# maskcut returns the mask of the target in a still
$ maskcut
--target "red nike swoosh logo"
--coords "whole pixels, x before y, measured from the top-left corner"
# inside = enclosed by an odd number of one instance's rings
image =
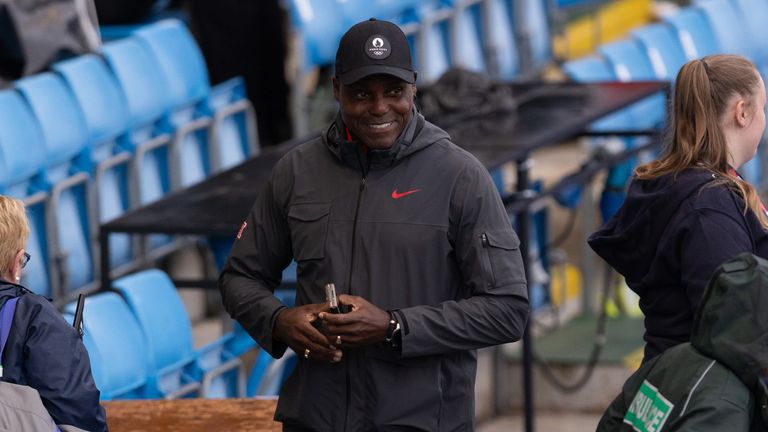
[[[391,197],[394,199],[398,199],[403,197],[417,192],[421,190],[419,189],[415,189],[400,193],[398,193],[396,189],[392,191]]]

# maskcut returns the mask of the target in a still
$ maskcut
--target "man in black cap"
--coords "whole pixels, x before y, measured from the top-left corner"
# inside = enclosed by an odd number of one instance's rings
[[[486,169],[473,156],[452,143],[448,134],[425,120],[414,107],[415,77],[406,35],[393,23],[373,19],[356,24],[342,37],[337,54],[333,90],[341,108],[335,121],[318,137],[289,152],[277,165],[243,225],[219,282],[226,310],[272,355],[280,358],[289,347],[299,355],[298,365],[282,388],[275,417],[287,431],[473,430],[476,349],[520,339],[529,309],[518,239]],[[287,308],[272,294],[291,259],[297,261],[298,286],[295,307]],[[335,283],[339,302],[349,312],[335,315],[325,300],[325,284]]]

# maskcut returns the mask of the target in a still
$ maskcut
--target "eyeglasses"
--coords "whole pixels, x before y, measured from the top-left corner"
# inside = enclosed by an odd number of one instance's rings
[[[29,253],[25,252],[21,262],[21,267],[22,269],[25,268],[31,257]]]

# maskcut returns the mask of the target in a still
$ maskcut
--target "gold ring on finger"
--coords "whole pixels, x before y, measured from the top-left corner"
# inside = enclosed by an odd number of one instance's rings
[[[335,345],[341,345],[342,343],[341,336],[339,335],[337,335],[335,343],[337,344]]]
[[[307,347],[304,351],[304,358],[308,359],[310,355],[310,351]]]

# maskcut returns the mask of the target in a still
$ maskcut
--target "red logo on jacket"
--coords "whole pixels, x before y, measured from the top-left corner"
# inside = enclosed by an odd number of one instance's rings
[[[399,199],[403,197],[420,191],[420,189],[415,189],[400,193],[395,188],[392,192],[391,197],[394,199]]]

